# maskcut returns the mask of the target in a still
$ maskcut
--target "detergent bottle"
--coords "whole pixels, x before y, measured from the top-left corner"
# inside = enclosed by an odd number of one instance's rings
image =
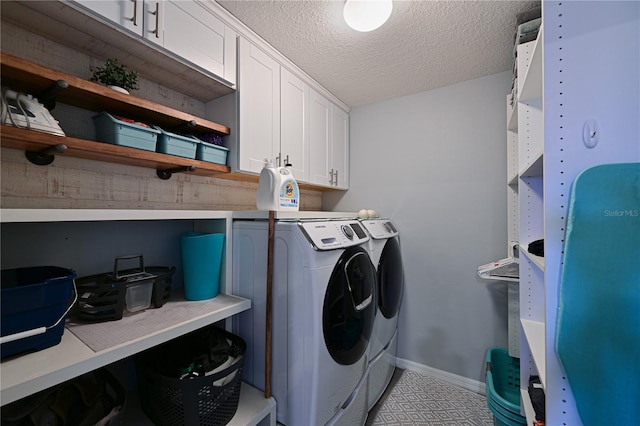
[[[260,174],[258,191],[257,196],[257,210],[291,211],[299,211],[299,190],[298,185],[291,172],[291,165],[288,164],[284,167],[275,167],[270,160],[265,160],[265,164]]]

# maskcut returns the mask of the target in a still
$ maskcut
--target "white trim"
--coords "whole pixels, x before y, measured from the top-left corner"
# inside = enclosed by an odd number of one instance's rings
[[[483,395],[485,395],[485,383],[451,373],[411,361],[399,358],[396,358],[396,367],[413,371],[436,378],[453,385],[458,386],[473,392]]]

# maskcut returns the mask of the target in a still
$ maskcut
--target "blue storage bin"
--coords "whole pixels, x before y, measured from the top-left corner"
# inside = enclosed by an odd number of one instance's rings
[[[172,155],[193,159],[196,157],[196,148],[199,143],[197,139],[191,136],[184,136],[168,132],[156,126],[152,126],[159,131],[158,140],[156,148],[156,152]]]
[[[25,352],[40,350],[60,343],[64,328],[64,318],[72,295],[73,283],[76,273],[69,269],[51,266],[43,266],[1,270],[1,292],[0,305],[1,311],[0,334],[3,337],[42,327],[51,327],[44,333],[3,343],[0,350],[2,359]],[[58,324],[53,326],[61,318]]]
[[[103,112],[93,117],[94,124],[96,132],[96,139],[101,142],[135,148],[150,151],[156,151],[157,138],[161,131],[151,128],[149,128],[119,120],[106,112]]]
[[[199,141],[196,152],[196,159],[201,161],[205,161],[219,164],[226,165],[228,153],[229,149],[225,147],[216,145],[201,141]]]
[[[219,284],[224,245],[224,234],[211,234],[199,232],[187,232],[182,235],[181,240],[181,244],[185,299],[194,301],[210,299],[217,296],[219,292]]]

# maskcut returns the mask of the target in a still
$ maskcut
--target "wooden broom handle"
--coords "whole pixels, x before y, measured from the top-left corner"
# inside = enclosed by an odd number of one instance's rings
[[[275,219],[275,212],[270,210],[269,214],[268,237],[267,268],[266,297],[266,305],[265,332],[266,336],[265,343],[265,398],[271,398],[271,357],[272,353],[271,348],[272,313],[272,296],[273,274],[273,262]]]

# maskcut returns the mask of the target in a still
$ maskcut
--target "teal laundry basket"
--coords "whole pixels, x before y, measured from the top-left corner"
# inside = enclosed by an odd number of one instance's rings
[[[184,293],[185,299],[193,301],[207,300],[216,297],[219,292],[219,286],[222,258],[224,243],[224,234],[213,234],[198,232],[189,232],[182,235],[181,240],[183,274],[184,284]]]
[[[486,392],[487,406],[494,416],[494,426],[512,426],[527,425],[526,418],[520,414],[520,370],[519,359],[510,356],[506,348],[492,347],[487,350],[486,355]]]

